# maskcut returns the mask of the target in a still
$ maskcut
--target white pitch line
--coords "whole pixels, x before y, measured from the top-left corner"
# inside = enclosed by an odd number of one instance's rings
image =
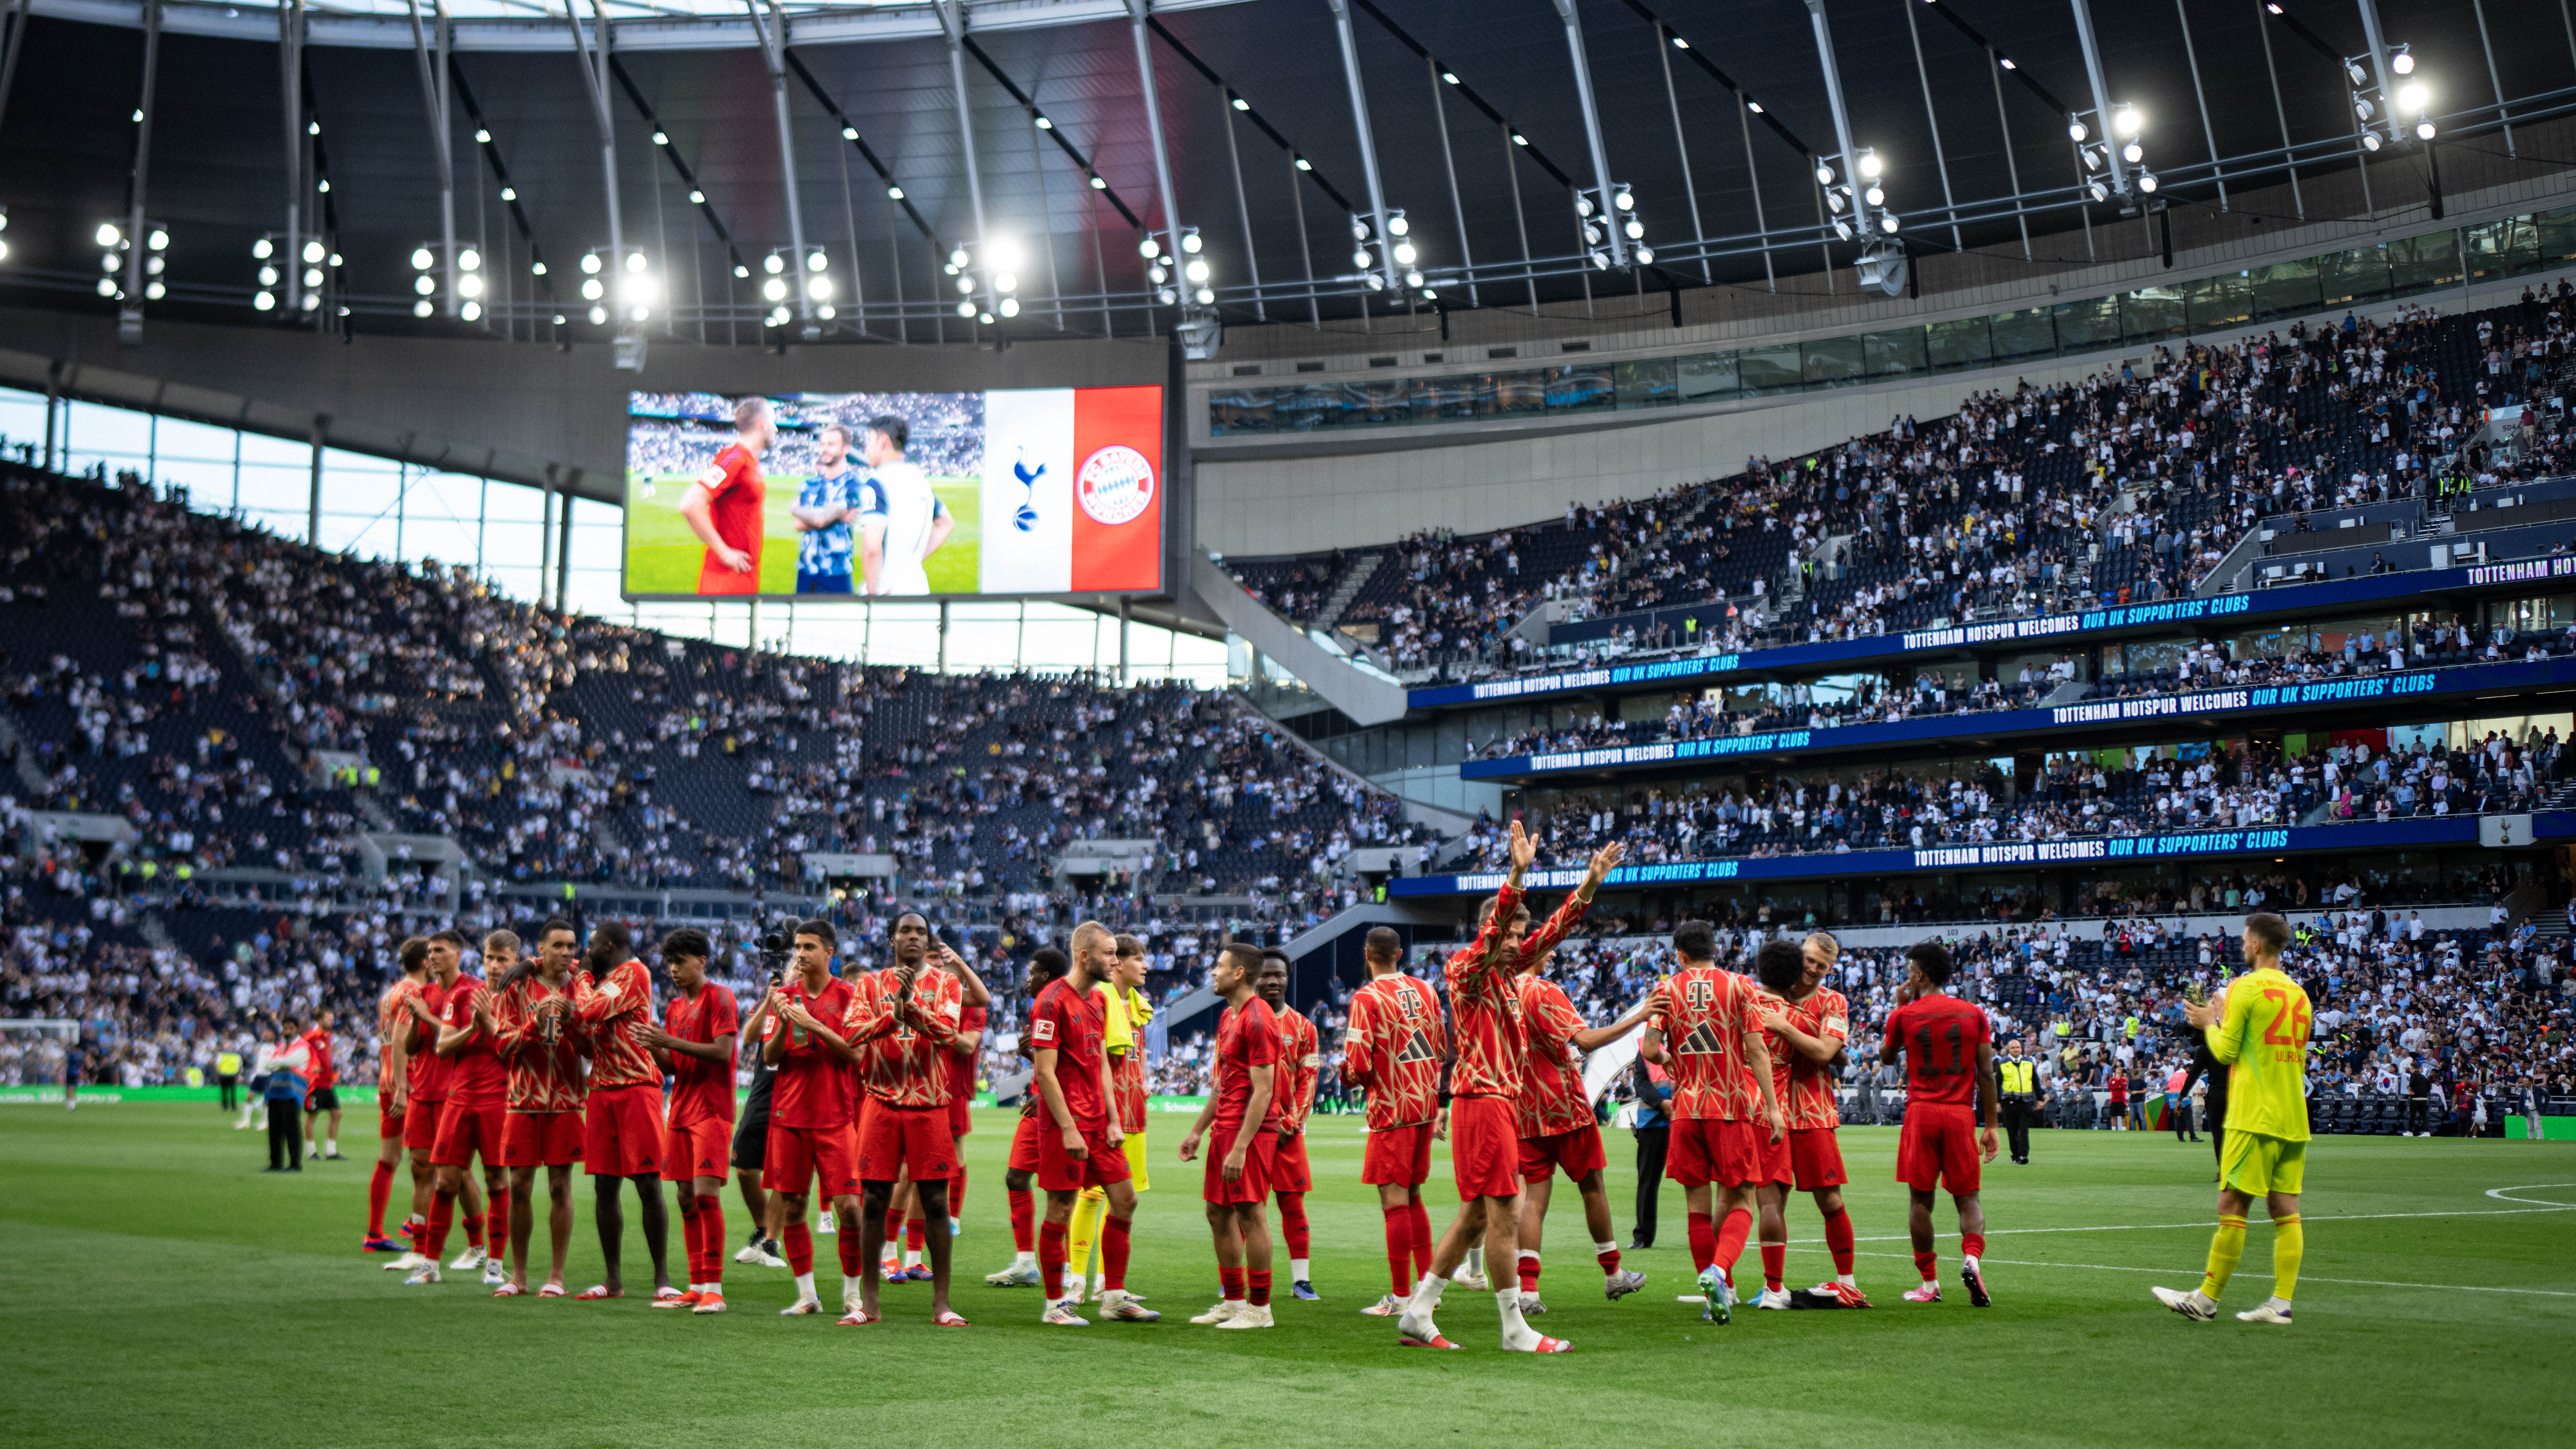
[[[2313,1222],[2428,1218],[2462,1216],[2499,1216],[2576,1211],[2576,1203],[2513,1209],[2322,1215],[2302,1213],[2302,1221]],[[1985,1236],[2209,1229],[2215,1226],[2214,1218],[2192,1222],[2164,1224],[2098,1225],[2012,1229],[1988,1229]],[[1855,1237],[1854,1242],[1883,1241],[1910,1241],[1910,1234]],[[1790,1240],[1796,1245],[1824,1244],[1823,1238]],[[1942,1231],[1937,1236],[1957,1238],[1956,1231]],[[2531,1201],[2526,1199],[2498,1199],[2509,1201]]]
[[[2437,1291],[2467,1291],[2576,1298],[2576,1291],[2536,1289],[2472,1285],[2415,1283],[2390,1280],[2358,1280],[2316,1276],[2301,1272],[2299,1283],[2330,1283],[2344,1285],[2379,1286]],[[2196,1269],[2168,1269],[2127,1266],[1995,1259],[1987,1256],[1980,1262],[2016,1266],[2154,1274],[2181,1279],[2203,1271]],[[1861,1251],[1857,1256],[1904,1258],[1911,1254]]]

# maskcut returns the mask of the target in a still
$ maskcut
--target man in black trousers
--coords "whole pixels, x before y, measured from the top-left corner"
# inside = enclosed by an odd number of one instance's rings
[[[2007,1044],[2007,1055],[1996,1062],[2000,1092],[2002,1120],[2007,1132],[2011,1161],[2026,1166],[2030,1160],[2030,1127],[2044,1101],[2038,1089],[2035,1060],[2025,1055],[2023,1040],[2017,1037]]]
[[[1655,1235],[1659,1194],[1663,1185],[1670,1128],[1669,1106],[1673,1091],[1669,1076],[1641,1056],[1632,1066],[1637,1112],[1634,1134],[1637,1142],[1638,1187],[1634,1213],[1634,1228],[1630,1251],[1652,1248]]]

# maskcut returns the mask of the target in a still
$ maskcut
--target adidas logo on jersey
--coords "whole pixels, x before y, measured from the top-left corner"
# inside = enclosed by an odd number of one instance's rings
[[[1397,1054],[1396,1061],[1406,1063],[1437,1060],[1424,1034],[1417,1031],[1409,1035],[1404,1045]]]
[[[1704,1022],[1694,1027],[1674,1048],[1678,1053],[1689,1055],[1724,1055],[1725,1048],[1712,1024]]]

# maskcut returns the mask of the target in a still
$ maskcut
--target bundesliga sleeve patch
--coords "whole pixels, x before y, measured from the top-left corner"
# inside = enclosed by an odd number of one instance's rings
[[[1031,1042],[1041,1044],[1052,1043],[1055,1038],[1055,1023],[1049,1019],[1039,1019],[1031,1025]]]
[[[696,480],[698,484],[712,490],[721,484],[726,478],[725,470],[718,466],[710,465]]]

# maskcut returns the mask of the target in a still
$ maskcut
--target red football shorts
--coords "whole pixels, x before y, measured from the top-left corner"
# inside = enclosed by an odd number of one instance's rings
[[[1511,1197],[1521,1191],[1520,1148],[1514,1104],[1506,1097],[1464,1096],[1453,1099],[1450,1129],[1455,1183],[1462,1202],[1482,1197]]]
[[[1897,1157],[1896,1178],[1915,1190],[1930,1191],[1939,1183],[1956,1196],[1980,1190],[1981,1164],[1972,1111],[1968,1105],[1912,1101],[1907,1104]]]
[[[785,1127],[773,1121],[768,1131],[762,1182],[767,1190],[806,1195],[819,1175],[825,1198],[859,1193],[855,1130],[849,1127],[815,1128]]]
[[[1768,1135],[1747,1122],[1732,1119],[1696,1118],[1673,1120],[1669,1141],[1667,1176],[1687,1188],[1715,1182],[1729,1187],[1761,1180],[1758,1137]]]
[[[666,1181],[687,1182],[699,1177],[724,1177],[729,1175],[727,1164],[730,1153],[732,1122],[709,1118],[683,1125],[665,1125],[661,1148],[661,1173]]]
[[[487,1167],[499,1165],[506,1111],[502,1105],[466,1106],[452,1099],[441,1104],[431,1157],[432,1164],[464,1166],[478,1154]]]
[[[1054,1128],[1050,1118],[1041,1118],[1037,1138],[1039,1161],[1036,1171],[1039,1188],[1048,1192],[1060,1192],[1129,1181],[1133,1171],[1123,1151],[1108,1144],[1105,1131],[1084,1133],[1085,1155],[1077,1158],[1066,1152],[1061,1129]]]
[[[1809,1192],[1846,1184],[1849,1180],[1843,1163],[1835,1128],[1791,1129],[1787,1137],[1796,1190]]]
[[[1223,1167],[1224,1157],[1232,1150],[1236,1136],[1247,1130],[1240,1123],[1232,1135],[1219,1128],[1212,1131],[1204,1147],[1203,1201],[1212,1204],[1257,1204],[1265,1201],[1273,1188],[1278,1140],[1276,1130],[1262,1130],[1257,1123],[1251,1127],[1242,1170],[1231,1183],[1225,1179]]]
[[[1047,1119],[1042,1116],[1025,1114],[1017,1119],[1006,1165],[1009,1170],[1033,1173],[1039,1169],[1041,1157],[1040,1143],[1041,1135],[1048,1127]]]
[[[378,1101],[379,1115],[379,1135],[381,1141],[401,1141],[406,1136],[406,1114],[392,1111],[381,1090]]]
[[[585,1130],[583,1112],[571,1110],[545,1113],[505,1112],[500,1151],[501,1165],[511,1167],[564,1166],[582,1159]]]
[[[429,1151],[435,1147],[437,1131],[445,1100],[428,1101],[412,1099],[401,1121],[402,1140],[407,1148]]]
[[[901,1107],[871,1100],[862,1112],[858,1136],[857,1172],[863,1182],[894,1182],[907,1171],[913,1182],[945,1181],[956,1168],[956,1152],[947,1107]]]
[[[1569,1132],[1520,1140],[1520,1173],[1526,1182],[1547,1181],[1555,1170],[1562,1169],[1569,1179],[1579,1182],[1588,1174],[1606,1167],[1606,1155],[1597,1125],[1588,1124]]]
[[[1787,1185],[1793,1181],[1793,1150],[1790,1139],[1794,1134],[1784,1131],[1780,1141],[1771,1141],[1767,1124],[1756,1121],[1747,1123],[1755,1154],[1754,1182]]]
[[[1374,1129],[1366,1135],[1362,1183],[1370,1185],[1393,1184],[1417,1187],[1428,1179],[1430,1171],[1434,1124],[1424,1123]]]
[[[1270,1170],[1270,1190],[1283,1193],[1302,1194],[1312,1191],[1312,1180],[1303,1130],[1276,1148]],[[1276,1143],[1277,1132],[1269,1134]]]
[[[662,1158],[661,1092],[655,1084],[641,1083],[589,1091],[582,1158],[588,1174],[626,1177],[658,1175]]]
[[[971,1099],[969,1094],[952,1090],[952,1095],[946,1110],[948,1118],[948,1129],[952,1139],[966,1135],[972,1130]]]

